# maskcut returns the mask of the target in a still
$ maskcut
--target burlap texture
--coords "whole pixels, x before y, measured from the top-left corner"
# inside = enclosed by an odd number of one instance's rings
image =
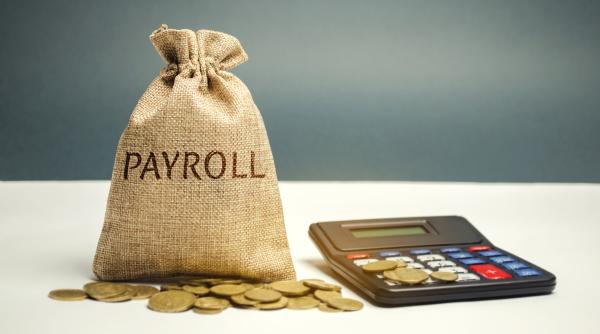
[[[168,65],[152,82],[137,104],[118,144],[104,224],[94,261],[94,272],[101,280],[123,280],[191,274],[235,276],[264,280],[294,279],[295,274],[288,246],[274,162],[263,121],[247,87],[235,76],[227,71],[248,59],[237,38],[223,33],[205,30],[198,31],[169,29],[164,25],[150,35],[151,42]]]

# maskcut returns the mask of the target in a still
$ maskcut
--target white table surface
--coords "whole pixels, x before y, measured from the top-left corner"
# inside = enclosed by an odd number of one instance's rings
[[[303,311],[285,310],[270,312],[230,309],[218,315],[207,316],[193,313],[165,314],[148,311],[145,301],[109,304],[91,301],[75,302],[57,302],[46,297],[49,290],[57,288],[77,288],[92,279],[91,265],[102,223],[109,182],[0,182],[0,333],[175,333],[318,333],[370,333],[376,330],[423,333],[442,331],[446,333],[598,333],[600,290],[596,284],[600,275],[598,259],[600,252],[600,185],[580,184],[507,184],[376,182],[281,182],[281,190],[291,250],[299,278],[321,278],[335,282],[339,279],[328,268],[307,234],[308,224],[318,221],[363,218],[458,214],[466,217],[495,244],[549,270],[557,276],[558,286],[552,295],[483,301],[460,302],[392,308],[375,307],[367,302],[361,312],[329,314],[317,310]],[[359,299],[351,290],[344,288],[345,295]]]

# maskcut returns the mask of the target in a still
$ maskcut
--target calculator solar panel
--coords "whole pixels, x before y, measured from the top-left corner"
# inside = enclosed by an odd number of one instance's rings
[[[442,216],[438,217],[421,217],[325,222],[315,223],[310,226],[309,234],[334,271],[342,276],[362,294],[377,304],[386,305],[402,305],[530,295],[551,293],[556,285],[556,279],[553,274],[517,256],[495,246],[469,223],[465,218],[457,216]],[[456,273],[459,278],[454,282],[439,282],[429,278],[419,285],[408,285],[387,279],[380,273],[371,273],[363,270],[361,266],[380,260],[402,261],[410,268],[419,269],[430,274],[435,271],[444,271]]]

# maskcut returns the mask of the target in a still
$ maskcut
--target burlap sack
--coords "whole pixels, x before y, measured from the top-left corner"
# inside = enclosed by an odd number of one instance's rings
[[[150,35],[150,40],[168,65],[150,85],[134,109],[117,149],[103,230],[100,237],[94,262],[94,272],[101,280],[121,280],[191,274],[237,276],[262,280],[294,279],[295,274],[288,247],[274,163],[263,120],[246,86],[228,70],[248,59],[237,38],[223,33],[205,30],[198,31],[169,29],[164,25]]]

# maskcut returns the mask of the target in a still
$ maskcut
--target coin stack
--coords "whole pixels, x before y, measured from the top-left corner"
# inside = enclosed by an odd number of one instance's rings
[[[49,293],[50,298],[63,301],[73,301],[89,299],[105,302],[121,302],[138,299],[148,299],[148,308],[154,311],[172,313],[186,311],[192,309],[197,314],[217,314],[231,306],[242,309],[269,310],[285,309],[304,310],[316,308],[324,312],[356,311],[362,309],[363,303],[357,300],[342,297],[340,286],[328,283],[320,279],[290,280],[267,283],[260,283],[239,279],[203,277],[185,277],[170,283],[161,285],[160,290],[154,286],[104,282],[93,282],[85,284],[83,289],[64,289],[54,290]]]

